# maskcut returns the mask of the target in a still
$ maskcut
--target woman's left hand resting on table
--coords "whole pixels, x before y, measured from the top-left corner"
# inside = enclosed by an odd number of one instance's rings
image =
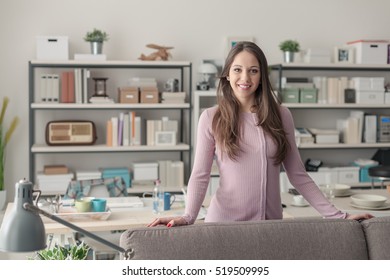
[[[178,216],[180,217],[166,217],[156,218],[154,221],[147,225],[147,227],[153,227],[161,225],[165,225],[168,227],[179,226],[188,225],[187,221],[182,217]]]

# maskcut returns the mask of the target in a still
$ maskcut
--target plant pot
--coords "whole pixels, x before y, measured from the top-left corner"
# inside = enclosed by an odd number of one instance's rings
[[[103,42],[91,42],[91,53],[94,54],[102,54],[103,44]]]
[[[294,62],[294,52],[287,51],[285,52],[284,53],[284,62],[286,63],[290,63]]]
[[[7,193],[6,190],[1,190],[0,193],[0,211],[3,210],[6,204]]]

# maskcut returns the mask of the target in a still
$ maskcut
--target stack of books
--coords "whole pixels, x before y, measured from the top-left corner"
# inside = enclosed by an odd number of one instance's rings
[[[110,103],[114,103],[114,100],[112,98],[108,97],[101,96],[103,97],[96,96],[92,96],[89,100],[90,103],[104,103],[102,104]]]
[[[338,130],[326,129],[309,128],[310,133],[314,136],[315,142],[315,143],[320,144],[336,144],[340,142],[339,132]]]
[[[185,99],[186,93],[184,92],[162,92],[161,97],[161,103],[175,104],[179,103],[180,104],[185,103]]]
[[[102,177],[102,176],[101,172],[97,170],[96,171],[90,170],[92,171],[84,171],[78,170],[80,171],[76,171],[76,176],[77,180],[88,180],[101,179]]]

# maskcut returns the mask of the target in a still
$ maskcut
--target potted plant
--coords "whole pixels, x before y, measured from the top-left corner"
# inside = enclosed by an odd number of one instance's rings
[[[284,40],[286,41],[282,41],[279,45],[280,50],[284,52],[284,61],[287,63],[293,62],[294,60],[294,55],[295,53],[300,51],[300,43],[295,40]]]
[[[45,249],[37,252],[35,258],[33,259],[40,260],[85,260],[87,257],[90,250],[89,246],[83,242],[82,242],[77,245],[69,246],[65,247],[57,245],[50,249]]]
[[[93,31],[87,32],[85,36],[84,35],[84,39],[86,42],[90,42],[91,46],[91,53],[94,54],[101,54],[102,52],[103,42],[108,41],[109,37],[107,33],[101,30],[94,28]]]
[[[4,184],[4,170],[6,158],[6,148],[15,129],[19,121],[19,117],[14,117],[8,130],[5,130],[4,123],[4,118],[9,101],[9,97],[4,97],[0,115],[0,210],[2,210],[4,206],[6,199],[6,192]]]

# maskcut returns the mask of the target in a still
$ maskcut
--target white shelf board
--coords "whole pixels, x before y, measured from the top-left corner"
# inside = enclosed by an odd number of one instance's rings
[[[190,148],[188,144],[180,144],[173,146],[148,146],[144,145],[136,146],[123,146],[111,147],[104,145],[77,146],[50,146],[43,144],[34,144],[30,151],[33,153],[52,153],[75,152],[85,153],[92,152],[133,152],[156,151],[188,151]]]
[[[390,143],[365,143],[349,144],[339,143],[337,144],[302,144],[297,147],[300,149],[322,149],[326,148],[335,149],[356,148],[386,148],[390,147]]]
[[[126,66],[157,67],[161,67],[159,66],[165,67],[169,66],[174,67],[181,67],[190,66],[192,62],[186,61],[153,61],[131,60],[128,61],[124,60],[108,60],[104,61],[92,60],[88,61],[80,60],[57,60],[53,61],[35,60],[30,61],[32,65],[45,65],[49,66],[58,65],[62,65],[74,67],[76,65],[85,65],[108,66]]]
[[[352,69],[365,69],[369,70],[376,69],[382,69],[384,70],[389,69],[390,71],[390,65],[388,64],[353,64],[331,63],[321,64],[301,63],[282,63],[278,64],[275,64],[269,65],[274,69],[279,66],[283,66],[283,70],[289,70],[289,68],[314,68],[312,69],[319,68],[341,69],[347,69],[345,68]]]
[[[390,104],[358,104],[354,103],[353,105],[352,103],[346,104],[348,103],[342,104],[328,104],[308,103],[283,103],[283,105],[289,108],[298,109],[302,108],[303,109],[316,109],[320,108],[329,109],[342,109],[369,108],[383,108],[388,109],[390,106]]]
[[[104,104],[98,103],[100,104],[94,103],[73,104],[59,103],[32,103],[31,106],[32,109],[186,109],[190,108],[190,103],[174,104],[159,103],[153,104],[137,103],[131,104],[117,103],[111,104],[113,103]]]

